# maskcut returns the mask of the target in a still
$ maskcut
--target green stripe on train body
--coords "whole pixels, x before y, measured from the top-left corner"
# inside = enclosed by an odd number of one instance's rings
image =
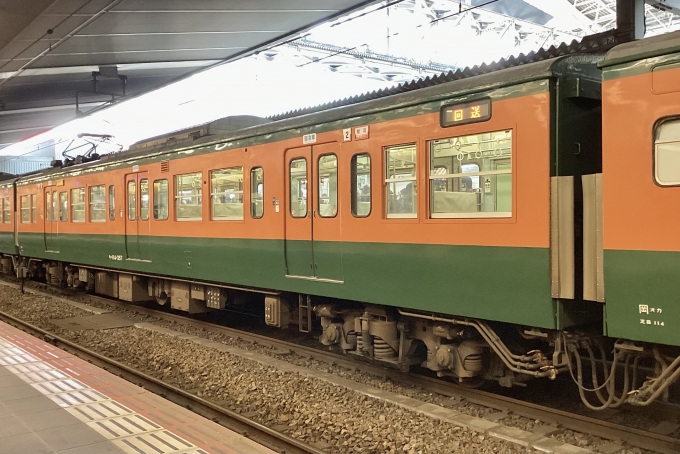
[[[14,254],[16,253],[14,233],[12,232],[0,232],[0,254]]]
[[[39,234],[21,234],[22,255],[108,268],[293,292],[408,308],[437,313],[479,318],[545,328],[556,328],[555,307],[550,295],[549,249],[544,248],[496,247],[405,244],[314,242],[314,254],[324,258],[318,266],[326,266],[333,277],[342,277],[343,283],[322,282],[286,277],[284,240],[214,239],[170,237],[148,237],[151,253],[151,262],[126,260],[125,237],[119,236],[60,234],[58,238],[59,253],[45,252],[44,236]],[[338,263],[342,263],[342,274],[338,275]]]
[[[604,274],[608,336],[671,345],[680,345],[680,281],[678,277],[680,270],[680,252],[616,250],[604,250]]]

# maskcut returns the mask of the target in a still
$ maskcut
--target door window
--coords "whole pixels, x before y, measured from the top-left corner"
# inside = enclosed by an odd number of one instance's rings
[[[149,183],[148,179],[142,179],[140,182],[140,219],[145,221],[149,219]]]
[[[136,181],[128,181],[127,187],[128,197],[128,220],[136,220]]]
[[[52,194],[52,206],[53,214],[52,216],[53,222],[57,222],[59,218],[59,208],[58,204],[57,191],[53,191]]]
[[[318,162],[318,186],[317,190],[318,194],[318,212],[321,217],[336,217],[338,208],[338,196],[337,191],[338,175],[337,156],[333,154],[329,155],[320,156]]]
[[[46,222],[51,222],[52,220],[52,198],[51,193],[52,192],[48,191],[45,194],[46,199],[45,200],[45,210]]]
[[[115,186],[110,184],[108,193],[109,197],[109,220],[114,222],[115,218]]]
[[[251,197],[251,218],[261,218],[263,215],[264,200],[263,193],[264,178],[263,174],[263,170],[261,167],[251,169],[250,181]]]
[[[31,197],[31,222],[36,224],[37,220],[37,194],[32,194]]]
[[[307,216],[307,161],[304,157],[291,160],[290,165],[290,204],[291,216],[295,218],[303,218]]]
[[[367,217],[371,211],[371,158],[368,153],[358,154],[353,156],[351,164],[351,185],[352,191],[351,195],[352,213],[355,217]]]

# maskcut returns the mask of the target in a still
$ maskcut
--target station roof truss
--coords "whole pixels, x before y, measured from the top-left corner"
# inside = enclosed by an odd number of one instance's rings
[[[93,108],[152,90],[192,73],[298,36],[313,26],[366,6],[375,0],[232,0],[23,0],[0,0],[0,148],[49,129]]]
[[[311,33],[280,47],[269,50],[262,56],[270,61],[283,59],[290,64],[300,66],[315,64],[324,65],[331,72],[401,83],[482,63],[474,52],[461,52],[460,46],[475,47],[469,39],[483,40],[490,51],[485,62],[489,62],[580,40],[584,37],[609,31],[616,27],[616,0],[499,0],[492,2],[485,0],[404,0],[382,2],[384,9],[351,21],[341,21],[320,26]],[[669,7],[667,12],[658,8],[659,1],[650,0],[645,6],[646,22],[646,36],[652,36],[680,29],[680,11]],[[442,52],[443,42],[456,49],[452,52]],[[398,40],[403,36],[409,37],[401,41],[417,42],[417,46],[408,46]]]

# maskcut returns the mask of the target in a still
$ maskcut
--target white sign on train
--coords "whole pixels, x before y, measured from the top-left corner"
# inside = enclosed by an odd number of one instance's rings
[[[352,133],[351,127],[346,129],[343,129],[343,141],[351,141]]]
[[[316,138],[316,133],[311,133],[313,134],[309,134],[303,135],[303,144],[309,144],[316,143],[317,139]]]
[[[368,125],[354,128],[354,136],[355,140],[359,140],[368,139],[369,137],[369,126]]]

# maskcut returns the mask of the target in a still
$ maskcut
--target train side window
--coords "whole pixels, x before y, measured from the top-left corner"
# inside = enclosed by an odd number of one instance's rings
[[[58,204],[57,191],[53,191],[52,194],[52,216],[53,222],[57,222],[59,217],[59,210],[58,212],[59,207]]]
[[[128,220],[136,220],[136,181],[128,181],[127,191],[128,199]]]
[[[337,216],[338,206],[338,169],[337,156],[334,154],[320,156],[318,159],[318,167],[317,208],[320,217],[331,218]]]
[[[32,194],[31,197],[31,222],[36,224],[37,220],[37,194]]]
[[[21,223],[30,223],[30,195],[24,195],[20,197]]]
[[[179,175],[175,176],[175,194],[176,216],[178,221],[202,221],[202,172],[195,173]]]
[[[85,222],[85,188],[75,188],[71,190],[71,214],[73,222]]]
[[[262,167],[251,168],[250,182],[251,200],[250,198],[251,210],[251,217],[257,219],[263,217],[264,199],[263,195],[264,183],[264,176]]]
[[[291,216],[295,218],[303,218],[307,216],[307,160],[304,158],[298,158],[290,161],[290,204]]]
[[[664,121],[658,124],[655,131],[654,156],[654,174],[656,182],[662,186],[676,186],[680,185],[680,119],[674,119],[669,121]]]
[[[68,222],[68,193],[65,191],[59,193],[59,218],[60,222]]]
[[[46,191],[45,196],[45,212],[46,222],[52,222],[52,195],[50,191]]]
[[[370,215],[371,211],[371,159],[370,155],[366,153],[353,155],[351,163],[351,208],[353,216],[358,217],[366,217]]]
[[[148,179],[141,179],[140,182],[140,220],[149,220],[149,183]]]
[[[429,163],[430,217],[435,218],[474,218],[507,217],[512,216],[512,130],[504,130],[429,141]]]
[[[99,185],[97,186],[93,186],[89,188],[90,220],[92,222],[106,222],[106,190],[104,185]]]
[[[385,147],[386,161],[386,172],[385,187],[387,213],[387,218],[417,218],[417,164],[416,143],[402,145]]]
[[[167,220],[169,216],[168,185],[168,179],[163,179],[161,180],[155,180],[153,184],[153,212],[154,220]]]
[[[114,222],[115,218],[115,186],[110,184],[108,192],[109,200],[109,220]]]
[[[210,171],[211,189],[211,215],[213,220],[243,220],[243,167],[234,167],[230,168]]]
[[[11,199],[8,197],[2,199],[3,218],[3,222],[6,223],[11,223]]]

